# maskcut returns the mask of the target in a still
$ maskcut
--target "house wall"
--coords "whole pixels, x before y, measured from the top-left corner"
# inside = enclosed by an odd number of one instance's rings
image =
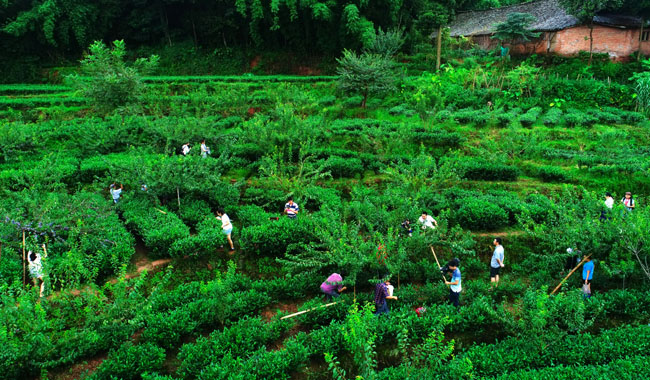
[[[543,32],[537,40],[526,43],[511,46],[511,52],[517,54],[544,54],[548,52],[568,56],[575,55],[582,51],[589,51],[589,28],[585,26],[579,26],[553,32]],[[622,29],[597,25],[593,29],[593,52],[598,53],[608,53],[613,60],[623,60],[633,53],[638,50],[640,29]],[[500,41],[492,39],[490,35],[473,36],[472,40],[483,49],[497,49],[500,45]],[[643,54],[650,55],[650,41],[643,41],[640,46]]]

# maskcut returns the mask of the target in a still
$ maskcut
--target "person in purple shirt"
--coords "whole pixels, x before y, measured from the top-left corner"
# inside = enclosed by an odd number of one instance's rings
[[[335,298],[340,296],[340,293],[347,288],[341,284],[343,280],[341,275],[337,273],[333,273],[321,284],[320,288],[322,292],[326,295],[326,301],[330,301],[333,296]]]
[[[375,315],[388,314],[389,312],[389,308],[386,300],[389,299],[395,300],[399,299],[395,296],[389,295],[388,287],[386,286],[390,285],[389,278],[387,275],[383,280],[376,285],[375,290],[374,303],[375,301],[376,310]]]

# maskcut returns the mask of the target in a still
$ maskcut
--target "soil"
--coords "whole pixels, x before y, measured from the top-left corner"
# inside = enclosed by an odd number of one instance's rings
[[[49,372],[47,378],[53,380],[75,380],[80,378],[84,375],[93,373],[103,361],[107,358],[107,354],[103,354],[98,356],[82,362],[73,365],[67,369],[62,369],[58,371],[53,371]]]
[[[261,311],[261,315],[264,321],[268,322],[276,315],[280,312],[285,312],[289,314],[294,313],[298,311],[298,303],[279,303],[268,306]]]

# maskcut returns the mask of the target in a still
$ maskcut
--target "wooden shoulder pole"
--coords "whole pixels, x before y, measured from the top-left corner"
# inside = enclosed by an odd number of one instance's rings
[[[576,267],[571,271],[569,273],[557,286],[551,293],[552,296],[574,272],[584,263],[587,258],[591,257],[591,255],[589,255],[582,259]]]
[[[442,268],[441,267],[438,260],[434,250],[432,246],[430,246],[430,248],[433,254],[435,259],[438,266],[438,268]],[[445,278],[444,274],[441,273],[443,280],[444,281],[446,282],[446,278]]]
[[[23,284],[25,284],[26,276],[26,263],[25,244],[25,232],[23,228],[22,235],[22,243],[23,263]]]
[[[327,307],[337,304],[339,302],[335,302],[331,303],[323,305],[306,310],[291,314],[280,318],[282,320],[290,318],[303,314],[307,313],[320,308]]]

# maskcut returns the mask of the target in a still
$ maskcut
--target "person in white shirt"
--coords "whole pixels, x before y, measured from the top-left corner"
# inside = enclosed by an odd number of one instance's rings
[[[118,189],[116,183],[114,183],[110,185],[110,190],[109,190],[114,202],[114,203],[118,203],[119,199],[120,199],[121,193],[123,189],[123,184],[120,184],[120,186]]]
[[[426,229],[428,228],[435,229],[438,225],[437,221],[432,217],[428,215],[426,211],[423,211],[421,216],[418,220],[419,223],[422,224],[422,229]]]
[[[206,144],[205,139],[203,139],[201,143],[200,150],[201,148],[201,154],[202,158],[206,158],[211,152],[209,148]]]
[[[494,239],[493,243],[495,247],[491,261],[490,272],[490,276],[491,282],[493,286],[498,286],[500,269],[504,266],[504,249],[501,243],[502,243],[501,238],[498,237]]]
[[[601,210],[601,214],[600,218],[599,218],[601,222],[605,221],[610,218],[609,215],[610,214],[614,204],[614,200],[611,194],[612,193],[607,192],[605,196],[605,200],[604,205],[605,205],[605,209]]]
[[[191,149],[189,142],[182,145],[181,150],[182,154],[185,156],[187,156],[189,153]]]
[[[222,222],[222,226],[223,232],[227,237],[230,247],[230,251],[234,251],[234,245],[231,236],[232,231],[233,227],[230,220],[229,216],[226,214],[222,208],[221,208],[217,210],[217,216],[216,218]]]
[[[42,264],[42,259],[40,254],[36,252],[32,252],[31,249],[28,253],[28,263],[30,276],[31,276],[35,286],[39,287],[39,281],[40,283],[40,297],[43,297],[44,289],[44,284]],[[44,253],[43,259],[47,257],[47,251],[44,243],[42,246]]]

